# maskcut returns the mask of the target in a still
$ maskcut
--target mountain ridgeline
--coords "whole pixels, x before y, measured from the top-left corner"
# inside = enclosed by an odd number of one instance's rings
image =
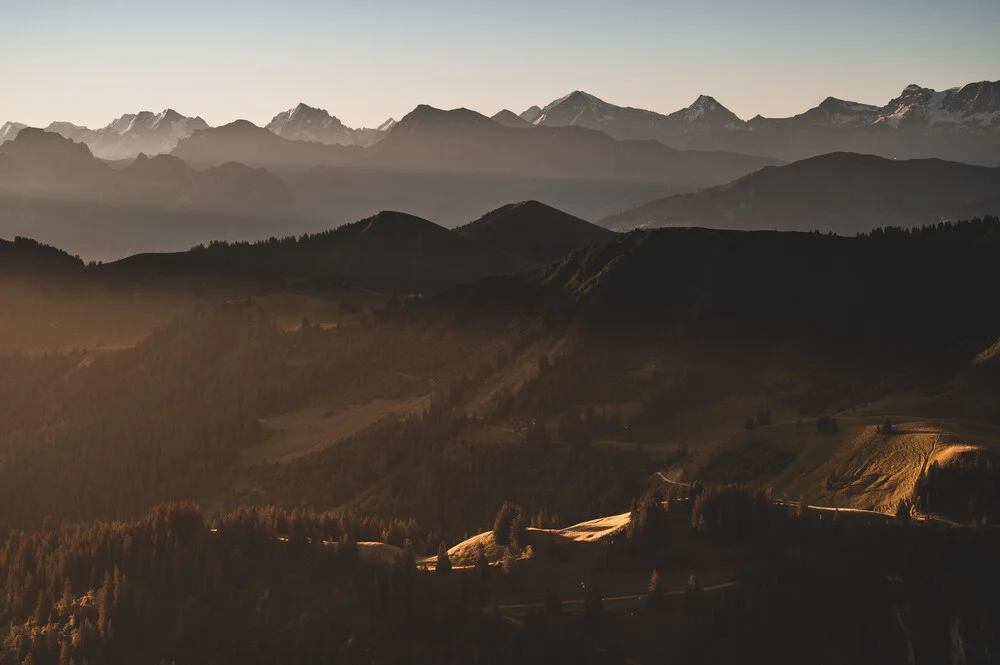
[[[692,226],[751,230],[764,229],[795,231],[821,230],[847,235],[887,226],[910,227],[1000,213],[1000,167],[990,168],[935,160],[891,160],[873,156],[848,153],[833,153],[802,160],[782,167],[768,167],[725,185],[657,200],[602,221],[603,225],[619,230],[668,226]]]
[[[143,280],[197,275],[233,278],[274,283],[291,281],[358,286],[398,295],[432,293],[475,279],[532,269],[559,258],[574,249],[613,238],[616,234],[534,201],[509,206],[454,232],[424,219],[399,212],[384,211],[366,219],[317,234],[248,243],[217,242],[182,253],[137,255],[103,266],[102,272],[109,276]]]
[[[720,150],[765,156],[792,161],[831,152],[858,152],[896,159],[937,158],[990,166],[1000,165],[1000,81],[980,81],[940,92],[913,84],[882,106],[828,97],[815,107],[788,118],[765,118],[759,115],[745,122],[711,96],[701,95],[688,107],[666,115],[638,108],[617,106],[578,90],[541,108],[534,106],[522,113],[519,118],[539,126],[578,126],[601,130],[618,139],[655,140],[679,149]]]
[[[631,325],[661,325],[724,340],[769,338],[805,341],[822,347],[858,344],[865,348],[943,350],[961,343],[971,343],[970,349],[985,349],[1000,326],[1000,315],[982,304],[982,292],[968,285],[996,284],[1000,278],[1000,218],[990,217],[967,222],[940,224],[916,229],[886,228],[849,238],[826,234],[760,231],[748,232],[693,228],[634,231],[609,242],[582,249],[541,270],[466,284],[442,296],[443,306],[490,316],[540,315],[586,321],[606,331],[629,330]]]

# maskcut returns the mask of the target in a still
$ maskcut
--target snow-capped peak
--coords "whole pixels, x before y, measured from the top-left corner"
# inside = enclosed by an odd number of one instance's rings
[[[899,96],[883,107],[874,123],[896,128],[907,127],[920,127],[936,129],[949,126],[965,129],[983,129],[1000,125],[1000,82],[982,82],[941,91],[937,91],[912,84],[906,87]]]
[[[719,109],[720,105],[713,97],[705,95],[700,95],[687,109],[686,117],[688,121],[695,121]]]
[[[269,130],[281,136],[302,140],[326,142],[327,135],[344,133],[347,129],[340,120],[330,114],[325,110],[300,103],[294,107],[276,115],[267,126]]]
[[[689,124],[700,124],[719,125],[730,128],[743,124],[741,120],[713,97],[706,95],[699,95],[697,99],[689,106],[674,113],[669,116],[671,120]]]
[[[378,132],[387,132],[391,130],[396,125],[396,121],[392,118],[390,118],[376,128]]]

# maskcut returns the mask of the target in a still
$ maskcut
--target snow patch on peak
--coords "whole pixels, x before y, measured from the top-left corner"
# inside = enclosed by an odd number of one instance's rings
[[[538,105],[533,105],[520,114],[521,118],[530,123],[534,124],[535,122],[542,113],[542,109]]]
[[[380,132],[387,132],[391,130],[397,124],[395,120],[391,117],[385,121],[385,122],[378,126],[377,131]]]
[[[540,110],[540,115],[550,112],[551,110],[564,104],[573,106],[594,105],[607,105],[603,101],[595,96],[580,90],[576,90],[548,104]]]
[[[686,109],[685,118],[688,122],[693,122],[704,117],[708,114],[717,111],[721,106],[713,97],[705,95],[701,95]]]
[[[12,140],[19,134],[21,130],[25,129],[27,125],[15,122],[5,122],[0,128],[0,143]]]

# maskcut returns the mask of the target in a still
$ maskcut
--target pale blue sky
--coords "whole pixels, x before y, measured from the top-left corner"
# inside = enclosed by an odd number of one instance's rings
[[[828,95],[881,105],[911,82],[939,89],[974,81],[1000,79],[1000,0],[765,0],[656,0],[531,0],[391,0],[352,2],[296,0],[227,2],[83,0],[0,0],[0,119],[43,125],[57,119],[100,127],[124,112],[169,107],[217,125],[241,117],[261,124],[300,101],[323,107],[351,126],[375,126],[391,115],[398,119],[420,102],[446,108],[465,106],[489,114],[507,106],[517,112],[579,88],[614,103],[670,112],[690,103],[699,94],[711,94],[741,117],[790,115],[808,109]]]

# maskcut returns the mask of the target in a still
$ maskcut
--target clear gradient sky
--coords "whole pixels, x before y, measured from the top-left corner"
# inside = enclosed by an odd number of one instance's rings
[[[941,89],[972,81],[1000,79],[1000,0],[652,0],[420,0],[233,2],[174,0],[0,0],[0,119],[43,125],[55,119],[99,127],[127,111],[174,109],[187,115],[200,115],[215,126],[242,117],[260,124],[300,101],[326,109],[351,126],[375,126],[390,116],[398,119],[420,102],[446,108],[465,106],[489,114],[506,107],[518,112],[580,88],[613,103],[671,112],[708,93],[742,117],[793,115],[830,96],[882,105],[910,82]]]

